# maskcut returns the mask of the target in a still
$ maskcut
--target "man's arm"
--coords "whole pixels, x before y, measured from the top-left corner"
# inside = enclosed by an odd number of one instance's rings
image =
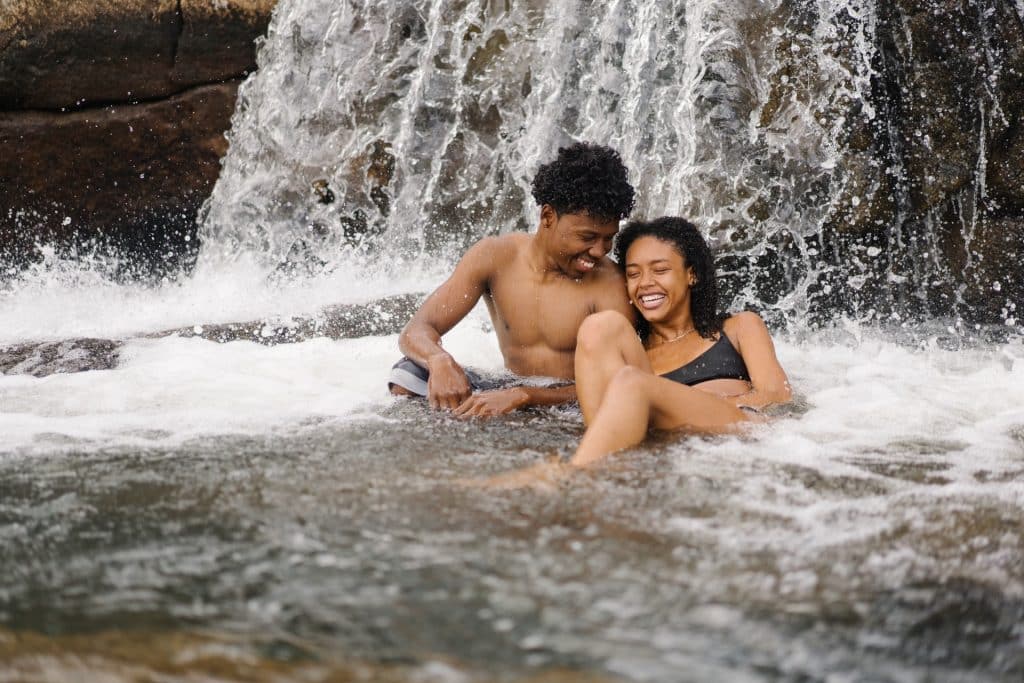
[[[499,255],[501,237],[480,240],[464,255],[449,278],[429,296],[405,327],[399,338],[399,347],[405,355],[428,369],[428,400],[431,407],[454,409],[471,394],[471,387],[461,366],[441,347],[441,338],[470,312],[485,292],[494,265]]]

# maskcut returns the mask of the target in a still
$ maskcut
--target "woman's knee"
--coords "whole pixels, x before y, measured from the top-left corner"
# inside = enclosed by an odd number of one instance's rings
[[[577,333],[577,352],[589,353],[599,351],[605,351],[609,348],[612,341],[625,335],[636,335],[633,326],[624,316],[616,311],[603,311],[589,315],[584,320]]]
[[[648,373],[634,366],[626,365],[616,371],[609,384],[608,391],[635,397],[645,396],[651,375]]]

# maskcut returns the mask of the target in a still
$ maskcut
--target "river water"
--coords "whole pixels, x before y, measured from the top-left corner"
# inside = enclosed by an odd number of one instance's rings
[[[882,317],[867,304],[825,316],[813,294],[822,280],[863,282],[862,271],[815,262],[813,241],[830,209],[809,197],[811,187],[843,182],[833,133],[791,102],[789,139],[729,110],[756,106],[762,67],[734,68],[748,88],[709,86],[708,72],[725,73],[744,26],[736,14],[782,21],[776,39],[794,30],[774,3],[687,2],[579,4],[376,3],[370,9],[314,0],[281,3],[255,76],[246,84],[222,178],[206,213],[196,271],[158,283],[117,282],[103,262],[48,260],[0,290],[0,346],[88,337],[123,340],[116,368],[45,376],[0,374],[0,681],[392,680],[397,681],[1020,681],[1024,668],[1024,347],[1016,320],[976,327],[957,315],[914,317],[895,294]],[[386,394],[383,379],[397,352],[394,334],[277,345],[144,335],[172,328],[315,315],[325,306],[428,291],[440,282],[465,243],[490,232],[531,226],[523,188],[537,162],[570,137],[609,140],[622,150],[642,197],[638,213],[681,212],[697,218],[724,252],[743,256],[727,273],[732,307],[754,306],[774,322],[780,358],[797,392],[792,411],[740,438],[658,437],[555,493],[486,491],[463,482],[571,451],[582,432],[574,407],[526,411],[486,422],[462,422]],[[815,68],[848,74],[817,95],[827,100],[856,96],[861,72],[831,56],[829,26],[845,40],[871,32],[869,3],[820,1],[817,7]],[[500,373],[502,359],[480,308],[445,338],[447,347],[466,364]],[[784,229],[810,238],[776,254],[775,287],[750,269]],[[720,199],[729,192],[773,199],[754,232],[739,233],[744,211]],[[332,203],[309,189],[319,179],[331,187]],[[453,39],[498,52],[452,51]],[[616,97],[616,107],[592,98],[601,86]]]

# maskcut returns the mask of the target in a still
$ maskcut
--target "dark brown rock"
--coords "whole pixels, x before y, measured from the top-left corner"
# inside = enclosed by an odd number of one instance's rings
[[[175,269],[195,254],[196,213],[217,180],[240,78],[255,67],[255,40],[265,31],[275,0],[12,0],[0,12],[0,178],[0,264],[19,265],[33,258],[39,243],[65,248],[113,248],[137,258],[135,265],[148,272]]]
[[[255,39],[264,33],[276,0],[227,0],[218,3],[198,0],[12,0],[0,17],[0,109],[61,109],[115,102],[129,102],[165,97],[196,85],[240,77],[255,68]]]
[[[838,245],[833,251],[841,271],[846,272],[854,255],[866,247],[875,247],[875,257],[861,260],[870,285],[842,295],[863,309],[893,305],[902,313],[957,316],[969,321],[1001,323],[1006,317],[1007,297],[1022,297],[1024,274],[1017,262],[1024,233],[1024,97],[1024,25],[1013,0],[898,0],[878,3],[873,86],[863,110],[855,100],[844,116],[850,129],[843,156],[843,191],[825,228],[826,240]]]
[[[965,281],[962,296],[963,303],[967,308],[965,317],[973,320],[997,322],[1013,320],[1018,325],[1024,320],[1024,277],[1021,273],[1021,265],[1024,261],[1024,218],[1007,218],[1003,219],[987,219],[977,226],[967,245],[964,262],[954,266],[962,266]]]
[[[0,113],[0,176],[6,180],[0,192],[0,242],[10,261],[29,256],[36,241],[80,244],[89,240],[150,242],[157,251],[167,245],[163,233],[194,230],[195,214],[215,182],[227,145],[223,132],[228,129],[239,82],[202,86],[163,101],[134,105],[118,105],[69,113],[34,112]],[[188,232],[171,241],[186,245],[193,240]]]
[[[278,0],[226,0],[222,2],[207,0],[179,0],[182,23],[171,80],[174,84],[190,85],[239,76],[255,69],[255,39],[265,34],[271,13]]]

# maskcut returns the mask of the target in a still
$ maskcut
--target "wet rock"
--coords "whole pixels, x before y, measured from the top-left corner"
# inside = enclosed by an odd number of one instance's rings
[[[128,102],[167,97],[191,86],[240,77],[255,68],[254,39],[264,33],[276,0],[87,0],[64,0],[57,12],[49,0],[14,0],[5,4],[0,20],[0,103],[0,109],[60,109],[114,102]]]
[[[166,331],[147,336],[161,337],[173,334],[184,337],[200,337],[211,341],[224,342],[243,340],[256,342],[265,345],[299,342],[318,337],[336,339],[355,338],[373,335],[394,334],[401,331],[424,297],[420,294],[409,294],[384,298],[367,304],[346,304],[327,307],[317,316],[310,318],[293,318],[270,321],[256,321],[198,326]]]
[[[871,610],[870,625],[890,637],[891,649],[904,660],[925,664],[989,669],[1019,676],[1024,670],[1024,651],[1019,640],[1019,626],[1024,616],[1024,603],[994,587],[963,579],[955,579],[946,583],[934,585],[912,585],[880,597]]]
[[[321,337],[340,339],[397,333],[402,329],[425,296],[419,293],[388,297],[365,304],[346,304],[330,306],[314,317],[250,321],[246,322],[192,326],[143,335],[143,338],[158,338],[176,335],[187,338],[197,337],[216,342],[250,341],[265,345],[295,343]],[[113,368],[117,366],[120,349],[126,340],[81,338],[54,342],[24,343],[0,349],[0,374],[25,374],[42,377],[58,373],[70,373]]]
[[[0,178],[0,264],[24,265],[38,256],[36,245],[49,242],[61,249],[114,251],[130,257],[132,269],[148,273],[175,270],[189,264],[196,248],[195,216],[216,180],[240,80],[255,67],[255,39],[264,33],[276,0],[66,0],[56,12],[48,0],[11,0],[0,11]]]
[[[964,279],[962,302],[969,310],[973,319],[1020,324],[1024,318],[1024,277],[1021,273],[1021,264],[1024,260],[1024,217],[1018,218],[988,219],[980,222],[974,231],[967,246],[962,268]],[[961,263],[954,263],[952,267],[958,267]]]
[[[317,201],[322,204],[332,204],[335,200],[335,196],[326,179],[318,179],[313,182],[312,189],[317,198]]]
[[[1011,255],[1018,254],[1024,220],[1024,177],[1019,159],[1024,152],[1024,24],[1013,1],[994,0],[966,3],[955,0],[875,2],[876,14],[874,78],[864,103],[854,100],[843,116],[847,122],[842,164],[842,190],[824,230],[825,242],[834,246],[831,256],[841,270],[862,263],[864,278],[851,278],[858,288],[844,287],[844,298],[864,310],[892,306],[901,313],[958,316],[970,322],[1003,323],[1006,299],[997,302],[991,295],[994,284],[1018,292],[1024,289],[1024,274]],[[861,247],[871,247],[875,254],[868,260],[857,255]],[[858,56],[849,52],[840,58],[853,61]]]
[[[58,373],[72,373],[85,371],[110,369],[116,367],[121,343],[113,340],[83,338],[52,342],[22,344],[0,350],[0,374],[24,374],[40,377]]]
[[[0,154],[0,177],[6,179],[0,188],[0,261],[21,262],[34,256],[37,242],[73,245],[96,243],[139,256],[155,265],[171,267],[187,262],[197,246],[195,220],[198,209],[215,184],[227,143],[222,133],[229,127],[239,82],[235,81],[195,88],[165,100],[134,105],[112,105],[99,110],[84,110],[67,113],[47,112],[0,112],[0,150],[17,149],[17,154]]]

